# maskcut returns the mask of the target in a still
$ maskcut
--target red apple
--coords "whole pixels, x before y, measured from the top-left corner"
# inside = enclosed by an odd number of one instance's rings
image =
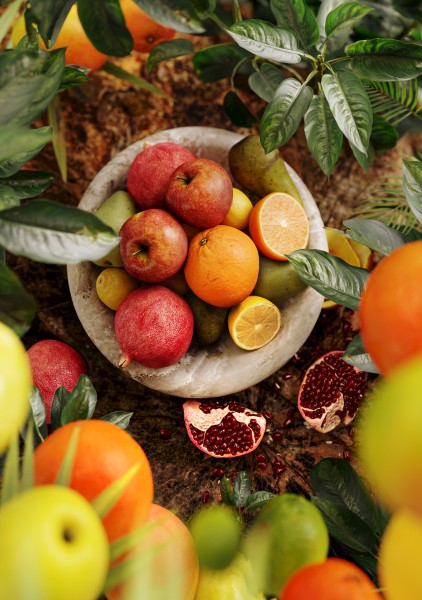
[[[157,208],[165,208],[165,195],[171,174],[174,170],[185,161],[195,159],[195,155],[191,153],[188,149],[178,144],[171,142],[166,142],[146,147],[142,152],[138,154],[131,166],[128,174],[127,183],[127,187],[130,194],[140,209]]]
[[[121,238],[120,251],[124,267],[129,274],[142,281],[151,283],[163,281],[173,276],[182,266],[187,256],[188,244],[186,233],[178,221],[167,211],[160,209],[148,209],[132,216],[124,223],[120,231]]]
[[[169,210],[187,224],[203,229],[213,227],[221,223],[229,212],[233,197],[233,188],[231,180],[225,169],[214,161],[207,159],[198,159],[185,162],[172,173],[166,195],[166,205]]]

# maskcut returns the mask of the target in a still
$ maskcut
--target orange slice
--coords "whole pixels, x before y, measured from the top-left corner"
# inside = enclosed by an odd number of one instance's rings
[[[289,194],[278,192],[273,192],[260,200],[253,208],[249,221],[249,228],[251,237],[261,253],[270,258],[282,261],[286,260],[285,255],[299,249],[306,248],[309,237],[309,224],[307,216],[301,205]]]
[[[235,344],[239,347],[245,350],[254,350],[262,347],[271,341],[277,334],[281,325],[281,313],[277,306],[270,301],[259,296],[249,296],[239,304],[231,309],[228,316],[228,326],[229,332]]]

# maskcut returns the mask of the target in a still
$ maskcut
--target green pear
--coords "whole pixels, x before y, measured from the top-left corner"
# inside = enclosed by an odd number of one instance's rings
[[[220,570],[212,570],[204,568],[200,569],[198,585],[195,600],[264,600],[264,596],[261,592],[254,589],[255,587],[252,582],[253,574],[250,562],[243,555],[239,553],[232,563],[226,569]]]
[[[302,281],[296,273],[292,265],[288,262],[274,260],[266,257],[260,254],[259,259],[259,272],[257,282],[252,294],[263,297],[271,301],[279,307],[291,298],[306,288],[306,284]]]
[[[118,236],[121,228],[125,221],[135,214],[139,210],[130,195],[124,191],[117,191],[106,200],[94,214],[106,224],[112,228]],[[117,267],[122,268],[123,264],[120,253],[120,248],[118,245],[106,255],[97,261],[93,261],[99,266],[104,267]]]
[[[272,192],[283,192],[288,194],[295,198],[302,206],[303,204],[301,197],[295,185],[287,171],[284,161],[278,149],[266,154],[261,144],[259,135],[254,134],[246,137],[231,147],[228,156],[230,170],[233,176],[239,184],[248,190],[256,194],[261,198]]]
[[[226,324],[226,320],[228,312],[228,308],[222,308],[211,305],[205,302],[190,291],[185,297],[193,313],[194,319],[194,341],[202,345],[208,345],[218,341],[224,331]]]

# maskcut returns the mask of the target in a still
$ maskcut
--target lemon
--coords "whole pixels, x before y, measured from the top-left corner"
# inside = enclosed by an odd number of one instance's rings
[[[25,348],[19,338],[12,329],[0,322],[0,412],[2,416],[0,422],[0,454],[5,450],[11,441],[18,433],[20,428],[25,422],[29,409],[29,396],[32,384],[32,377],[30,365]]]
[[[239,304],[231,309],[228,316],[228,326],[229,332],[235,344],[239,347],[245,350],[254,350],[262,347],[271,341],[277,334],[281,325],[281,315],[280,311],[276,305],[270,301],[260,296],[249,296]]]
[[[125,299],[127,295],[138,287],[139,282],[122,269],[111,267],[103,270],[98,277],[96,281],[96,289],[99,299],[109,308],[116,311],[120,303]]]
[[[238,229],[243,230],[248,227],[249,217],[253,208],[253,204],[246,194],[237,188],[233,188],[233,200],[229,211],[222,224],[234,227]]]

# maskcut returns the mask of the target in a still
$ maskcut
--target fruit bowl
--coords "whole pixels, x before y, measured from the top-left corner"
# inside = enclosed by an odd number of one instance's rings
[[[222,396],[240,391],[258,383],[276,372],[299,350],[310,334],[319,316],[323,300],[322,296],[308,287],[286,303],[282,309],[282,326],[276,337],[264,347],[250,352],[237,348],[227,331],[219,341],[209,346],[192,345],[187,353],[179,362],[169,367],[158,369],[145,368],[134,361],[124,370],[133,378],[148,387],[167,394],[188,398],[205,398]],[[97,175],[91,183],[80,202],[79,207],[88,211],[95,211],[115,190],[124,188],[129,168],[135,157],[144,147],[145,142],[153,144],[170,141],[183,145],[198,156],[219,162],[228,171],[228,150],[244,137],[236,133],[212,127],[192,126],[170,129],[149,136],[131,145],[114,157]],[[68,279],[71,296],[77,314],[87,334],[103,355],[118,368],[121,352],[114,332],[114,312],[107,308],[97,297],[95,283],[100,269],[90,262],[68,265]],[[291,167],[286,165],[288,172],[301,194],[310,225],[309,247],[327,250],[326,237],[318,208],[309,190]]]

